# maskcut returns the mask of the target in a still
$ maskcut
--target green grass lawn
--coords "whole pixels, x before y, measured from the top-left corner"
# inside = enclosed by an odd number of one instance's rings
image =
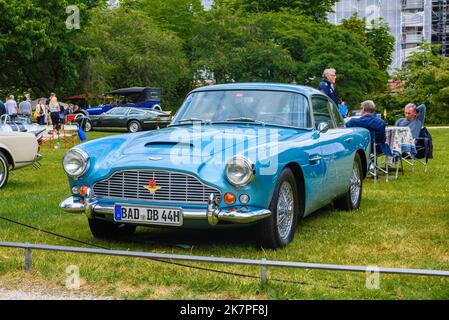
[[[286,249],[275,251],[261,251],[255,246],[252,233],[248,230],[226,231],[183,231],[139,228],[135,237],[126,242],[112,242],[97,240],[90,233],[85,216],[66,214],[58,209],[59,202],[69,195],[69,188],[61,164],[62,157],[67,149],[50,149],[45,147],[41,150],[44,157],[41,170],[26,168],[12,173],[7,187],[0,191],[0,215],[68,236],[117,249],[152,252],[242,258],[369,266],[449,270],[449,182],[447,175],[449,168],[449,130],[433,130],[435,160],[431,161],[427,175],[421,166],[413,174],[408,166],[404,174],[396,181],[374,183],[371,179],[365,180],[361,209],[356,212],[340,212],[328,207],[300,221],[294,241]],[[66,268],[71,265],[79,266],[82,280],[80,292],[129,299],[449,299],[449,279],[418,276],[381,275],[379,290],[370,290],[365,287],[366,274],[358,273],[268,268],[268,283],[262,285],[259,280],[187,268],[148,260],[40,251],[33,251],[33,269],[29,275],[24,272],[24,250],[0,248],[0,287],[7,288],[65,292]],[[78,246],[78,244],[0,220],[0,241]],[[231,272],[259,276],[259,267],[189,263],[191,265]],[[111,133],[88,133],[88,139],[94,139]],[[272,279],[281,279],[288,282],[279,282]]]

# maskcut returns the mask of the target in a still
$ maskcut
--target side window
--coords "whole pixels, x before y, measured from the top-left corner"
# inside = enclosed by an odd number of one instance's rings
[[[129,113],[129,115],[142,115],[146,112],[144,111],[135,109],[131,109]]]
[[[329,107],[334,118],[336,124],[338,128],[342,128],[345,127],[343,118],[342,118],[338,108],[335,104],[335,103],[329,100],[328,102],[329,106]]]
[[[328,104],[328,100],[325,98],[317,96],[313,96],[315,97],[312,97],[313,111],[315,123],[315,127],[317,128],[319,123],[326,122],[329,126],[330,129],[335,128],[334,123],[331,116],[329,112]]]

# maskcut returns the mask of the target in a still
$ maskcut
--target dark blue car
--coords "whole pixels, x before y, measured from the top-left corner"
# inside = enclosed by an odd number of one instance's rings
[[[162,111],[160,104],[161,98],[161,88],[141,87],[132,87],[130,88],[125,88],[119,89],[106,93],[106,95],[110,95],[114,97],[114,102],[96,107],[87,109],[88,115],[100,115],[103,113],[108,111],[113,108],[118,106],[123,107],[129,107],[142,108],[153,109],[157,110]]]

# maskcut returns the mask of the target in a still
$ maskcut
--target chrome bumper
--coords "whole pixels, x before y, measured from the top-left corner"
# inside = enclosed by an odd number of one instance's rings
[[[252,223],[268,217],[272,214],[268,209],[254,210],[250,210],[242,208],[238,210],[222,210],[215,203],[213,194],[211,194],[209,198],[207,210],[205,211],[194,209],[183,209],[183,217],[187,220],[207,220],[211,226],[217,225],[219,221],[223,221],[235,223]],[[85,213],[88,218],[93,218],[94,214],[114,215],[114,205],[103,205],[88,198],[75,197],[73,196],[66,199],[60,203],[60,208],[66,212],[71,213]]]

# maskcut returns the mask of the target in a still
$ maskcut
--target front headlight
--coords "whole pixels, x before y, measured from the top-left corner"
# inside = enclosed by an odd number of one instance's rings
[[[246,185],[252,182],[254,178],[255,172],[255,167],[253,163],[248,159],[242,156],[235,156],[227,163],[226,168],[226,174],[228,181],[232,184],[237,187],[241,187]]]
[[[86,172],[88,164],[88,157],[86,153],[80,149],[70,149],[64,156],[63,161],[63,167],[67,174],[73,177],[78,177],[82,175]]]

